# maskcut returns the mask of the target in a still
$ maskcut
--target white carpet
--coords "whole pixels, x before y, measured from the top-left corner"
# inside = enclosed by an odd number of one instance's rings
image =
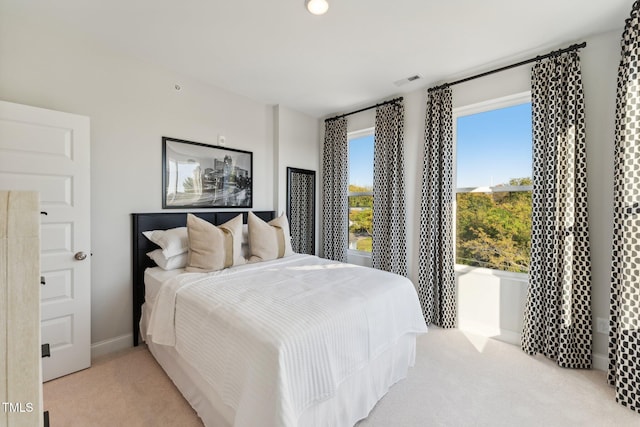
[[[613,389],[608,386],[603,371],[565,370],[543,357],[529,357],[514,345],[463,333],[457,330],[447,330],[431,327],[429,333],[419,337],[416,366],[410,370],[408,378],[396,384],[376,406],[368,418],[358,423],[358,427],[492,426],[556,426],[560,427],[589,426],[640,426],[640,415],[615,403]],[[51,426],[202,426],[199,419],[151,356],[145,346],[104,358],[89,369],[44,384],[44,409],[51,411]]]
[[[358,427],[402,426],[406,427],[421,426],[640,426],[640,414],[616,404],[613,389],[607,384],[605,372],[593,370],[573,370],[560,368],[553,362],[541,356],[532,357],[525,354],[519,347],[495,340],[464,333],[458,330],[447,330],[431,327],[429,333],[418,339],[417,360],[407,379],[395,385],[377,405],[366,420],[359,422]]]

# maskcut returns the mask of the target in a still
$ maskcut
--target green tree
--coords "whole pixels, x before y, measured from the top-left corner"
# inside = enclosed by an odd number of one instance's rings
[[[364,232],[372,236],[373,231],[372,227],[373,221],[373,210],[369,208],[362,208],[360,209],[356,209],[350,210],[349,218],[351,223],[350,231],[356,233],[360,232],[360,233]]]
[[[485,267],[517,272],[528,272],[530,259],[531,223],[531,192],[459,193],[457,197],[457,262],[462,264]],[[509,180],[509,186],[520,186],[531,185],[531,178],[517,178]]]
[[[356,240],[356,249],[362,251],[371,252],[372,248],[373,220],[373,197],[370,195],[363,195],[359,196],[349,196],[349,231]],[[349,192],[354,193],[362,193],[371,192],[373,188],[349,185]]]
[[[349,196],[349,207],[366,207],[373,208],[373,196],[363,195],[365,196]],[[349,187],[349,193],[356,193],[371,192],[373,188],[367,187],[363,187],[357,186],[350,184]]]

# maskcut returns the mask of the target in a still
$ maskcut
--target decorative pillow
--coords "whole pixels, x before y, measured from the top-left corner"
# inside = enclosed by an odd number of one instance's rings
[[[143,235],[151,241],[159,246],[162,250],[163,255],[168,258],[187,252],[188,248],[188,242],[187,227],[179,227],[166,230],[156,230],[143,232]]]
[[[186,267],[187,263],[187,252],[177,255],[168,258],[163,255],[162,249],[157,249],[146,254],[163,270],[170,270],[182,268]]]
[[[267,223],[251,212],[248,213],[248,225],[250,249],[251,255],[250,262],[266,261],[293,255],[288,220],[284,213],[279,217],[274,219]]]
[[[242,252],[242,241],[243,223],[242,214],[239,215],[223,224],[218,227],[220,228],[224,228],[230,231],[233,237],[233,266],[245,264],[247,262]]]
[[[241,214],[224,224],[218,227],[189,213],[187,217],[188,241],[188,248],[187,271],[194,272],[204,272],[215,271],[235,265],[246,263],[241,251],[242,218]]]
[[[251,255],[250,250],[249,242],[248,229],[248,224],[243,224],[242,229],[242,241],[241,248],[242,254],[245,259],[249,259]]]

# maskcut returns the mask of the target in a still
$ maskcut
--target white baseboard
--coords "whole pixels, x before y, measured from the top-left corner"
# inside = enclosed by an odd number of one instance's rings
[[[98,342],[91,345],[91,356],[92,360],[97,357],[105,355],[119,351],[133,346],[133,335],[130,333],[109,339]]]
[[[608,359],[608,355],[605,355],[597,353],[593,353],[592,361],[593,363],[593,369],[601,370],[606,372],[608,369],[608,365],[609,361]]]

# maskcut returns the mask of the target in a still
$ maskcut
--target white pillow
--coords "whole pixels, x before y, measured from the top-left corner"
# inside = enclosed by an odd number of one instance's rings
[[[188,248],[188,238],[187,227],[179,227],[166,230],[156,230],[143,232],[143,235],[162,249],[162,254],[167,258],[187,252]]]
[[[172,270],[186,267],[187,261],[187,252],[177,255],[168,258],[163,255],[162,249],[157,249],[146,254],[163,270]]]
[[[248,225],[250,248],[251,255],[250,262],[255,262],[266,261],[289,256],[294,254],[291,245],[291,241],[288,220],[284,213],[279,217],[274,219],[267,223],[251,212],[248,213]]]

